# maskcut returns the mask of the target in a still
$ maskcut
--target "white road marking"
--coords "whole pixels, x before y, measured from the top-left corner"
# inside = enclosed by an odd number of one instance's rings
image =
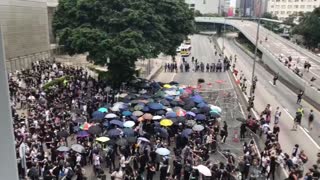
[[[272,81],[267,81],[273,86],[275,86]]]

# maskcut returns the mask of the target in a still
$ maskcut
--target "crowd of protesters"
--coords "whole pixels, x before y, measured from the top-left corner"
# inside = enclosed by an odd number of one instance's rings
[[[243,151],[246,155],[239,160],[230,153],[225,154],[226,162],[218,162],[210,158],[211,153],[217,153],[219,143],[225,143],[228,133],[228,127],[226,122],[222,123],[209,115],[205,117],[206,121],[202,123],[203,129],[185,134],[185,130],[193,127],[194,123],[189,124],[179,120],[164,132],[152,121],[137,122],[134,126],[134,136],[146,137],[147,141],[130,140],[122,145],[121,141],[111,140],[106,143],[95,141],[96,134],[82,132],[78,124],[91,123],[92,115],[98,108],[114,103],[113,98],[106,89],[107,85],[105,81],[93,79],[85,69],[68,66],[55,62],[38,61],[32,64],[32,68],[9,74],[10,99],[12,103],[12,114],[14,121],[14,131],[17,154],[19,174],[21,178],[37,179],[42,178],[46,180],[75,178],[78,180],[87,179],[89,172],[85,172],[91,166],[96,178],[104,178],[109,171],[109,177],[116,180],[135,179],[151,179],[159,171],[161,179],[197,179],[201,178],[212,179],[231,179],[233,173],[239,171],[245,176],[254,174],[254,167],[258,161],[254,157],[258,154],[251,141]],[[106,127],[100,122],[95,124],[108,133],[110,128],[114,128],[120,132],[116,138],[121,139],[127,137],[117,125],[110,125]],[[194,167],[201,164],[206,165],[210,170],[212,175],[208,177],[202,176]],[[156,149],[161,147],[172,150],[171,156],[160,156],[156,153]],[[133,117],[125,117],[118,111],[114,111],[119,120],[126,121]],[[80,151],[72,149],[62,150],[74,144],[80,145],[84,149]],[[61,82],[47,88],[46,84],[62,78]],[[244,163],[238,166],[237,160]]]

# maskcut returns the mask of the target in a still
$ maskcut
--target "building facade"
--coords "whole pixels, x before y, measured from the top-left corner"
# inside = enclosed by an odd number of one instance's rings
[[[240,7],[239,8],[240,16],[247,17],[258,17],[258,16],[263,14],[267,10],[267,6],[268,0],[237,0],[239,1],[238,3]],[[261,3],[263,4],[260,4]]]
[[[228,2],[230,5],[230,0],[185,0],[185,1],[189,6],[190,9],[200,11],[200,13],[205,14],[220,14],[220,15],[224,12],[228,12],[228,7],[229,9]]]
[[[48,27],[49,29],[48,21],[47,0],[0,0],[0,23],[2,30],[3,34],[4,46],[6,57],[6,65],[8,72],[23,69],[30,67],[31,62],[34,61],[49,58],[50,54],[49,35]]]
[[[310,12],[314,10],[316,8],[320,6],[320,0],[270,0],[268,1],[267,12],[271,13],[279,18],[279,20],[286,20],[284,19],[290,16],[288,15],[298,15],[300,11],[301,12],[305,13],[306,12]]]

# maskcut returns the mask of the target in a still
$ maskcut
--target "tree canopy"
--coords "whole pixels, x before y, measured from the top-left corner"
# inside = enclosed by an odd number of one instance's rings
[[[194,31],[194,20],[193,13],[184,2],[183,0],[60,0],[57,11],[54,16],[53,25],[54,33],[59,39],[59,44],[64,46],[64,49],[71,55],[79,53],[88,53],[88,59],[92,60],[95,64],[103,65],[108,64],[108,75],[113,87],[118,88],[122,82],[129,81],[133,77],[135,70],[135,62],[141,58],[150,58],[155,57],[161,53],[161,52],[172,56],[176,54],[176,49],[183,41],[190,34]]]
[[[318,45],[320,42],[320,7],[318,7],[311,13],[307,13],[300,17],[299,24],[294,27],[293,32],[295,34],[299,34],[303,36],[305,40],[307,48],[308,47],[318,47]]]

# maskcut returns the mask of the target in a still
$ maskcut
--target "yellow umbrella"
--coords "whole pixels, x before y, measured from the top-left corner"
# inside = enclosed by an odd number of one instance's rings
[[[170,126],[174,123],[169,119],[164,119],[160,121],[160,125],[165,126]]]
[[[162,87],[167,88],[171,88],[172,86],[168,84],[166,84]]]
[[[95,139],[97,140],[96,141],[102,142],[102,143],[106,142],[110,140],[110,138],[106,137],[99,137]]]

